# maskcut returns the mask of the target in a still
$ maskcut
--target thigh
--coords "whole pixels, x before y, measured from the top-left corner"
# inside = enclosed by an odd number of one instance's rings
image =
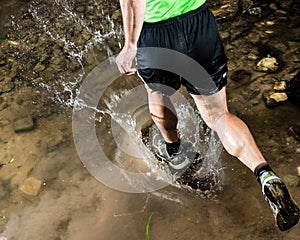
[[[208,96],[200,95],[191,95],[193,98],[199,111],[201,116],[208,126],[214,129],[214,123],[221,117],[228,112],[226,96],[226,87],[223,87],[220,91],[214,94]]]

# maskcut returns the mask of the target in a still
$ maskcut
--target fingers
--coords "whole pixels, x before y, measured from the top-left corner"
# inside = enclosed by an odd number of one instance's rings
[[[131,75],[135,74],[137,70],[135,70],[137,69],[132,67],[132,62],[130,63],[117,63],[119,70],[121,74],[130,75]]]
[[[136,51],[126,51],[122,50],[119,55],[118,55],[116,59],[116,63],[121,74],[130,75],[131,75],[135,74],[137,70],[132,66],[133,64],[133,60],[134,60],[136,55]]]

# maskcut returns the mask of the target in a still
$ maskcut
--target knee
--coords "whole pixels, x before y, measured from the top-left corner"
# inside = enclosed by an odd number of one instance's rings
[[[227,112],[210,112],[209,114],[205,115],[201,115],[203,120],[204,120],[205,124],[210,128],[215,131],[217,131],[220,125],[221,127],[222,123],[224,123],[226,122],[226,118],[227,120],[230,116],[231,115]]]

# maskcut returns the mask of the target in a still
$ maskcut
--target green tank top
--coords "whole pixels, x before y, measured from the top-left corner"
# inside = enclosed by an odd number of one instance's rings
[[[146,12],[144,21],[146,22],[150,22],[151,23],[160,21],[175,17],[188,12],[196,9],[205,3],[206,0],[147,0],[146,7]]]

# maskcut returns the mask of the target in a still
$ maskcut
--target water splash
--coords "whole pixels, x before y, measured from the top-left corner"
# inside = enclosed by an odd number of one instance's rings
[[[40,77],[43,81],[38,82],[36,85],[44,89],[53,95],[53,100],[60,105],[67,108],[71,107],[75,109],[90,108],[89,105],[77,99],[80,84],[86,74],[86,70],[99,62],[99,53],[104,51],[106,58],[114,53],[113,47],[120,48],[122,36],[122,30],[119,23],[109,14],[103,9],[102,2],[94,0],[84,4],[82,8],[87,10],[82,11],[77,8],[81,7],[74,1],[56,0],[51,4],[44,4],[43,1],[33,1],[30,6],[28,14],[34,22],[35,30],[38,32],[39,40],[48,42],[37,47],[41,48],[41,52],[35,52],[35,54],[44,54],[45,46],[50,48],[49,53],[52,54],[51,50],[55,50],[63,56],[62,62],[60,70],[54,68],[55,73],[53,79],[49,79],[41,73]],[[141,133],[136,130],[136,123],[130,114],[116,111],[116,107],[120,103],[122,96],[126,95],[128,90],[122,92],[109,94],[110,98],[105,101],[106,108],[92,108],[96,115],[90,120],[100,123],[108,117],[114,120],[130,137],[133,143],[138,146],[142,146]],[[203,132],[200,117],[194,114],[194,109],[178,103],[175,107],[178,109],[179,123],[179,128],[183,140],[187,140],[192,143],[193,147],[199,149],[203,153],[209,146],[204,143],[211,142],[210,132],[206,132],[199,138],[199,132]],[[216,168],[218,162],[210,161],[205,161],[205,167],[198,173],[201,177],[205,170]],[[12,18],[12,25],[14,29],[19,31],[22,26],[16,19]],[[196,123],[197,129],[191,133],[188,125],[189,121]],[[50,65],[57,55],[45,56],[50,59]],[[149,150],[141,152],[146,156],[152,155]],[[42,56],[36,58],[38,61],[46,58]],[[213,159],[215,156],[207,156],[206,159]],[[43,61],[33,63],[44,64]],[[95,59],[94,63],[91,59]]]
[[[119,6],[113,2],[105,2],[96,0],[83,2],[60,0],[46,2],[39,0],[31,2],[27,11],[23,15],[20,20],[11,15],[11,25],[14,32],[12,35],[23,43],[24,48],[17,54],[17,58],[21,60],[24,55],[27,55],[27,59],[22,59],[21,68],[34,69],[34,65],[39,64],[44,65],[46,69],[39,72],[33,71],[33,73],[27,75],[34,86],[46,90],[51,95],[53,101],[63,107],[71,108],[75,105],[76,91],[82,82],[88,70],[100,62],[119,51],[122,42],[123,34],[118,14],[111,15],[118,11]],[[23,65],[29,65],[34,57],[33,67],[28,67]],[[36,41],[29,37],[35,35]],[[21,52],[26,47],[26,54]],[[47,74],[43,74],[48,71],[53,75]],[[48,56],[45,56],[45,52],[48,52]],[[60,63],[55,66],[54,62]],[[46,64],[43,63],[48,59]],[[60,53],[55,55],[56,52]]]

